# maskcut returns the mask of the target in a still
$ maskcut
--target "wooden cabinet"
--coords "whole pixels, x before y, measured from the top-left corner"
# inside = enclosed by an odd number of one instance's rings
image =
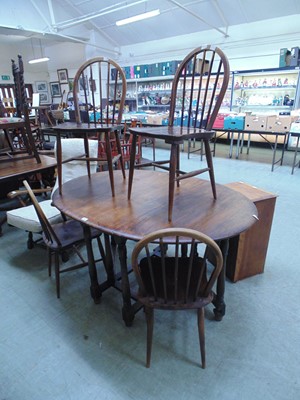
[[[254,202],[257,208],[259,220],[247,231],[237,236],[230,239],[229,246],[226,269],[226,276],[233,282],[264,272],[264,268],[267,252],[276,200],[276,195],[242,182],[235,182],[225,185],[230,188],[239,192]]]

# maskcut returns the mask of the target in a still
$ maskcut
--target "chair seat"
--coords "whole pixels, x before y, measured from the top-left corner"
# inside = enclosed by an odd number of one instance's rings
[[[16,209],[7,212],[7,222],[8,224],[27,231],[35,233],[38,233],[42,231],[42,228],[37,214],[33,205],[29,205],[29,206]],[[59,210],[55,207],[51,205],[52,201],[50,200],[44,200],[41,204],[44,212],[51,224],[59,223],[63,220],[62,216]]]
[[[24,119],[23,118],[13,117],[1,117],[0,120],[0,124],[16,123],[23,122],[24,122]]]
[[[44,234],[43,235],[43,239],[52,250],[56,250],[60,248],[65,248],[72,247],[74,244],[79,243],[84,241],[84,237],[83,228],[81,223],[75,220],[68,220],[52,225],[52,229],[59,239],[61,246],[59,246],[56,242],[52,243],[48,242]],[[92,239],[97,237],[102,233],[96,229],[91,229],[91,235]]]

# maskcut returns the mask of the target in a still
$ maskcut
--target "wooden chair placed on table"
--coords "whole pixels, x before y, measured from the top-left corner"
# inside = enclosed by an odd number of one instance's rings
[[[178,187],[180,180],[208,172],[211,184],[214,200],[217,196],[210,142],[215,133],[212,129],[213,124],[220,108],[228,86],[230,71],[228,60],[224,53],[217,47],[208,46],[197,48],[188,54],[178,67],[172,83],[169,120],[168,127],[144,128],[130,129],[136,135],[142,134],[147,137],[163,139],[166,143],[171,144],[171,154],[169,159],[156,162],[144,163],[135,167],[148,166],[155,166],[169,171],[169,183],[168,218],[171,222],[174,197],[175,181]],[[180,170],[180,149],[186,139],[189,143],[195,139],[203,142],[207,166],[194,171],[187,172]],[[133,165],[129,172],[129,183],[128,198],[130,198],[133,173]]]
[[[85,244],[85,239],[82,226],[80,222],[71,219],[55,224],[50,224],[27,181],[23,181],[24,186],[28,192],[42,227],[43,233],[43,240],[47,248],[48,256],[48,270],[49,276],[51,276],[52,262],[52,256],[54,256],[55,277],[57,298],[60,298],[60,274],[66,272],[71,271],[88,266],[88,261],[85,260],[79,250],[79,247]],[[78,255],[80,262],[62,269],[60,267],[60,255],[69,250],[73,250]],[[103,261],[105,266],[105,253],[100,239],[101,233],[99,230],[91,229],[91,240],[96,239],[98,244],[99,250],[101,257],[102,258],[96,261]]]
[[[18,66],[13,59],[12,62],[12,71],[14,79],[16,108],[17,117],[8,117],[0,118],[0,128],[4,130],[9,146],[9,151],[0,153],[0,162],[7,162],[12,160],[16,161],[28,158],[35,158],[39,164],[41,161],[33,135],[29,118],[28,107],[25,88],[24,77],[24,70],[22,58],[19,54],[18,56]]]
[[[219,47],[210,46],[197,48],[187,55],[178,68],[173,81],[170,104],[170,111],[169,126],[177,125],[195,129],[199,128],[203,130],[201,135],[196,137],[201,143],[200,151],[202,156],[203,149],[202,144],[204,144],[204,153],[206,157],[207,167],[188,174],[177,172],[177,183],[188,176],[194,176],[208,171],[211,183],[214,198],[217,198],[213,164],[210,142],[214,136],[213,125],[220,109],[228,86],[230,74],[230,69],[228,59],[224,53]],[[195,139],[188,139],[188,158],[191,152],[191,144]]]
[[[62,157],[63,161],[62,170],[62,181],[63,183],[80,176],[86,175],[87,173],[86,162],[82,159],[77,159],[70,162],[64,162],[84,153],[84,140],[75,138],[76,139],[61,139],[62,149]],[[28,232],[27,248],[32,249],[34,246],[33,234],[38,234],[38,240],[40,240],[40,234],[42,231],[42,227],[34,207],[31,203],[29,206],[11,210],[7,212],[7,223],[10,225]],[[60,222],[64,219],[63,218],[60,212],[56,207],[52,206],[52,198],[39,202],[47,219],[52,224]],[[97,157],[98,145],[97,141],[89,140],[89,150],[90,156],[95,158]],[[96,172],[97,168],[97,162],[93,161],[91,164],[91,173]],[[18,196],[25,193],[17,191],[13,191],[10,195],[10,198]],[[49,188],[45,190],[54,192],[58,186],[57,178],[53,189]]]
[[[113,175],[113,164],[118,162],[122,169],[124,180],[125,178],[125,173],[120,140],[120,135],[122,128],[121,124],[126,94],[127,85],[125,75],[121,67],[115,61],[101,57],[95,57],[85,62],[78,70],[74,78],[73,95],[75,111],[75,117],[77,124],[81,124],[81,112],[84,111],[89,115],[89,125],[97,127],[97,140],[105,142],[104,148],[106,152],[106,160],[101,156],[100,163],[107,162],[113,194],[114,196]],[[111,149],[112,140],[115,140],[114,153],[106,150]],[[118,153],[118,158],[116,158],[116,153]]]
[[[150,368],[154,319],[154,309],[169,310],[197,309],[198,321],[198,330],[202,367],[205,368],[205,344],[204,321],[204,307],[213,301],[214,295],[212,291],[213,286],[223,266],[223,260],[221,251],[217,244],[209,237],[195,230],[176,228],[167,228],[148,234],[136,244],[132,253],[132,265],[139,287],[137,297],[144,307],[147,325],[147,351],[146,366]],[[180,257],[180,247],[184,242],[186,251]],[[153,252],[153,246],[159,246]]]

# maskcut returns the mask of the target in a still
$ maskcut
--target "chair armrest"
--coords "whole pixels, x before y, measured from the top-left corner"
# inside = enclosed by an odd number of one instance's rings
[[[20,189],[12,191],[7,194],[7,197],[11,199],[24,195],[28,194],[28,191],[25,189]],[[37,189],[33,189],[33,191],[35,194],[39,194],[44,193],[51,192],[53,188],[49,187],[45,187],[47,188]]]

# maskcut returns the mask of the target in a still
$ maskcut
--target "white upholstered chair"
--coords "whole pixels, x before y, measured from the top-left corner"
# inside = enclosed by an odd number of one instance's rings
[[[37,234],[41,234],[42,228],[33,205],[19,208],[7,212],[7,223],[12,226],[19,228],[28,232],[28,237],[27,246],[29,249],[33,248],[34,244],[33,234]],[[62,164],[62,183],[66,182],[77,177],[82,176],[87,174],[86,162],[82,160],[72,160]],[[62,139],[62,161],[85,154],[84,147],[84,139]],[[39,202],[48,221],[52,224],[63,221],[63,217],[58,209],[52,205],[52,201],[51,198]],[[97,140],[89,140],[89,149],[90,157],[97,157],[98,149],[98,144]],[[91,173],[96,172],[97,168],[97,162],[92,161],[90,164],[91,166]],[[57,179],[52,192],[53,194],[58,186]]]

